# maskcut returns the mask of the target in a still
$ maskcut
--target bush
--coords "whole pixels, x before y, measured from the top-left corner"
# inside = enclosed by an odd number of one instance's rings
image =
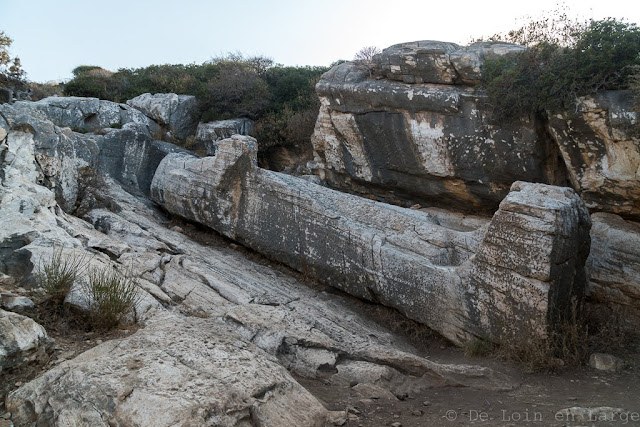
[[[75,282],[86,269],[88,262],[86,255],[79,255],[63,256],[63,246],[54,245],[51,258],[45,262],[41,257],[35,276],[36,280],[51,298],[58,303],[62,303]]]
[[[633,84],[634,66],[640,65],[640,29],[635,25],[612,19],[591,21],[583,26],[578,25],[568,26],[574,30],[570,36],[552,37],[546,32],[541,32],[539,40],[528,39],[529,49],[519,54],[485,61],[483,72],[485,89],[490,103],[495,109],[496,119],[511,118],[547,112],[557,112],[573,108],[578,98],[602,90],[626,89]],[[520,32],[510,34],[504,41],[513,41],[518,39]]]
[[[286,144],[297,144],[308,142],[319,110],[319,104],[315,91],[315,84],[328,67],[286,67],[274,64],[271,59],[263,57],[246,57],[236,53],[213,59],[200,65],[154,65],[137,69],[121,69],[114,73],[92,65],[79,66],[73,70],[74,78],[64,85],[64,94],[72,96],[95,97],[121,103],[143,93],[172,93],[196,95],[202,122],[245,117],[256,121],[256,134],[261,144],[261,148]]]
[[[132,275],[130,270],[123,274],[109,266],[91,269],[88,274],[88,278],[85,284],[85,289],[89,298],[90,319],[93,326],[100,329],[109,329],[114,327],[130,313],[135,313],[135,307],[138,302],[140,297],[137,290],[138,282]]]

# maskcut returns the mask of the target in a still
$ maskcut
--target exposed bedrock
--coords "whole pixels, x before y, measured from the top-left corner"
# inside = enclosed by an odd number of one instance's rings
[[[497,121],[485,95],[478,88],[484,59],[522,51],[523,47],[501,43],[478,43],[465,47],[443,42],[422,41],[399,44],[386,49],[374,59],[376,66],[372,73],[358,64],[343,63],[325,73],[315,88],[322,104],[312,139],[318,174],[330,185],[347,191],[363,193],[396,203],[432,205],[494,212],[514,181],[536,182],[562,186],[571,185],[585,200],[589,208],[640,218],[639,183],[640,142],[632,126],[639,121],[628,92],[608,92],[580,100],[579,110],[550,118],[539,116]]]
[[[95,181],[101,176],[109,175],[121,182],[128,190],[148,195],[151,181],[157,165],[167,152],[186,151],[169,143],[154,140],[151,134],[156,124],[138,111],[122,104],[117,104],[92,98],[48,98],[38,102],[17,102],[11,105],[0,105],[0,124],[7,134],[6,150],[1,155],[15,157],[21,151],[32,149],[36,164],[28,165],[37,182],[55,191],[57,203],[67,212],[73,211],[86,190],[100,184]],[[75,131],[87,131],[87,117],[95,117],[96,133],[80,133]],[[109,123],[117,127],[111,129]]]
[[[428,325],[458,344],[476,335],[499,341],[512,337],[514,333],[544,334],[570,305],[584,294],[584,262],[588,254],[590,221],[584,204],[572,189],[517,182],[490,222],[478,218],[467,219],[442,211],[425,212],[400,208],[332,190],[294,177],[258,168],[256,164],[257,143],[252,138],[236,136],[219,142],[216,157],[198,158],[184,154],[170,154],[160,163],[151,185],[151,197],[169,211],[211,227],[225,235],[311,276],[356,296],[397,308],[409,317]]]

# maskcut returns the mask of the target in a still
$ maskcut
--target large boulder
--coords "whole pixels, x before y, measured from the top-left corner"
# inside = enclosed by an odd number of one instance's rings
[[[11,368],[16,368],[22,365],[36,360],[43,359],[46,355],[46,347],[49,341],[45,329],[40,325],[31,319],[22,315],[0,309],[0,374],[4,370]]]
[[[496,124],[483,96],[470,86],[399,83],[395,81],[370,79],[353,64],[345,62],[324,74],[316,89],[322,103],[312,140],[317,162],[321,166],[317,173],[334,187],[376,195],[390,201],[418,202],[493,212],[508,192],[513,182],[518,180],[564,185],[567,180],[557,147],[550,137],[540,134],[538,120],[530,117]]]
[[[451,84],[455,81],[456,77],[455,69],[451,63],[449,55],[460,48],[457,44],[445,42],[427,40],[398,44],[384,49],[382,53],[375,57],[375,64],[387,79],[401,81],[405,83],[428,83]]]
[[[280,425],[323,426],[329,413],[316,398],[294,380],[288,372],[272,357],[250,343],[237,338],[220,322],[194,318],[184,319],[173,317],[155,321],[131,337],[107,342],[70,361],[64,362],[9,395],[6,402],[7,410],[11,412],[13,421],[19,425],[87,425],[98,426],[121,425],[187,426],[204,425],[232,426],[253,424],[275,426]]]
[[[588,250],[589,217],[582,202],[572,189],[517,183],[488,226],[481,219],[464,225],[455,215],[441,213],[439,217],[428,213],[396,207],[328,189],[294,177],[256,168],[257,143],[252,138],[235,136],[220,142],[216,157],[198,158],[181,154],[169,154],[160,164],[152,182],[151,193],[153,199],[169,211],[213,228],[225,235],[313,277],[359,297],[395,307],[409,317],[424,323],[459,344],[475,336],[488,337],[496,341],[510,339],[517,332],[544,336],[558,314],[568,310],[573,299],[579,302],[584,292],[584,274],[580,275]],[[497,294],[509,295],[510,305],[498,300]]]
[[[97,164],[98,172],[106,174],[118,180],[124,187],[133,192],[138,192],[148,196],[150,187],[151,181],[158,165],[166,154],[179,152],[186,153],[186,150],[168,142],[158,141],[151,138],[140,125],[131,123],[126,125],[119,131],[110,132],[105,135]]]
[[[183,140],[195,134],[198,123],[198,106],[195,96],[189,95],[179,95],[171,93],[167,94],[155,94],[145,93],[127,101],[127,105],[135,108],[141,111],[150,118],[167,127],[174,137],[180,140]]]
[[[412,84],[428,83],[439,84],[480,83],[481,79],[483,62],[487,57],[491,59],[524,51],[525,46],[502,42],[479,42],[463,47],[453,43],[429,40],[397,44],[389,47],[374,57],[375,72],[390,80],[394,80]]]
[[[468,284],[466,288],[468,308],[476,324],[483,325],[478,335],[489,330],[489,336],[500,336],[504,342],[516,343],[531,335],[530,329],[548,326],[549,330],[559,330],[577,315],[585,293],[585,263],[589,254],[590,244],[589,232],[591,225],[589,214],[584,204],[572,189],[538,184],[516,182],[494,216],[470,266],[467,278]]]
[[[58,204],[67,212],[73,211],[86,192],[97,185],[102,176],[108,175],[118,180],[131,191],[147,194],[156,167],[163,156],[170,152],[186,151],[172,144],[154,140],[151,136],[151,120],[133,108],[91,98],[48,98],[38,102],[18,102],[12,105],[0,105],[0,112],[3,118],[0,124],[8,135],[6,143],[7,155],[14,159],[19,158],[20,174],[25,175],[26,168],[33,182],[43,184],[54,191]],[[117,123],[125,122],[122,126],[101,128],[101,133],[80,133],[72,130],[86,125],[85,117],[92,111],[103,111],[94,116],[99,127],[109,123],[110,117]],[[115,107],[115,116],[104,113]]]

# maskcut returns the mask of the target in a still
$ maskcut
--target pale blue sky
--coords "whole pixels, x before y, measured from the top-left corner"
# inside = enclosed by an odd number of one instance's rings
[[[30,80],[45,81],[70,77],[72,69],[79,65],[98,65],[111,70],[167,63],[199,63],[227,52],[264,55],[286,65],[327,65],[339,59],[350,59],[362,46],[386,47],[401,42],[432,39],[467,44],[471,38],[515,28],[516,19],[556,8],[557,0],[455,1],[401,0],[397,1],[357,0],[290,1],[248,0],[207,1],[189,0],[110,0],[106,1],[74,0],[0,0],[0,29],[15,40],[10,53],[20,57]],[[617,17],[640,23],[640,2],[636,0],[566,0],[565,4],[576,14],[586,18]]]

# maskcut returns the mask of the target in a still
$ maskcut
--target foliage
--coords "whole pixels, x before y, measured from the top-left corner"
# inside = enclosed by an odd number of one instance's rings
[[[239,53],[232,53],[214,58],[202,64],[153,65],[137,69],[121,69],[113,74],[95,65],[82,65],[73,70],[74,78],[64,86],[65,95],[94,97],[120,102],[124,102],[143,93],[166,93],[189,94],[196,96],[203,122],[236,118],[249,118],[256,121],[254,134],[258,139],[262,148],[285,144],[299,144],[309,140],[319,109],[319,104],[315,91],[315,84],[328,67],[287,67],[275,64],[271,59],[260,56],[246,57]]]
[[[503,33],[497,33],[489,37],[473,40],[474,42],[481,41],[499,41],[513,43],[531,47],[543,43],[565,47],[572,46],[575,42],[576,35],[584,31],[588,24],[588,21],[579,19],[575,17],[570,16],[570,12],[567,7],[562,5],[551,11],[543,12],[541,16],[537,18],[530,17],[530,16],[523,18],[523,22],[519,28]]]
[[[601,90],[624,89],[633,84],[633,67],[640,64],[640,29],[635,25],[609,18],[604,20],[589,22],[583,26],[564,26],[562,32],[569,28],[578,29],[569,36],[562,34],[554,38],[546,32],[536,33],[532,31],[528,37],[540,37],[539,41],[527,38],[529,49],[518,54],[485,61],[483,72],[485,90],[498,118],[512,118],[550,111],[555,112],[572,108],[578,98]],[[519,31],[507,37],[507,41],[513,41],[523,37]]]
[[[5,86],[10,86],[22,88],[25,84],[25,73],[21,66],[21,63],[19,57],[11,57],[9,53],[9,48],[11,47],[13,40],[2,31],[0,31],[0,85]]]
[[[71,289],[74,283],[86,269],[88,261],[85,255],[70,255],[63,256],[63,247],[54,244],[51,257],[49,260],[40,259],[35,276],[36,280],[49,296],[57,302],[62,302]]]
[[[637,103],[640,103],[640,65],[634,65],[629,68],[629,75],[628,80],[629,84],[629,88],[633,93]]]
[[[89,298],[90,319],[93,326],[102,329],[109,329],[115,327],[125,316],[134,311],[136,305],[140,298],[137,288],[138,283],[129,270],[124,275],[110,266],[104,267],[91,269],[88,274],[88,279],[84,286]]]

